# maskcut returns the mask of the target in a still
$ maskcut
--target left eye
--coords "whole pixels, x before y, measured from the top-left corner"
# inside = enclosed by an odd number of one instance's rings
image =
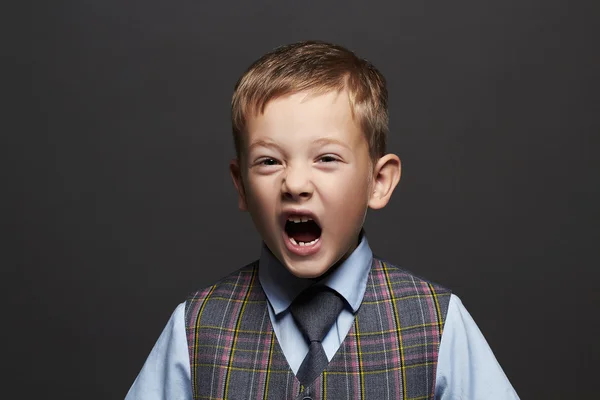
[[[265,158],[260,161],[260,164],[264,165],[269,166],[277,165],[278,161],[272,158]]]
[[[336,157],[327,155],[328,156],[322,156],[319,160],[320,162],[329,163],[338,161],[338,159]]]

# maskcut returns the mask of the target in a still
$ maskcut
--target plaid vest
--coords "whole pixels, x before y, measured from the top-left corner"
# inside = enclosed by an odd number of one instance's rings
[[[284,356],[271,325],[267,300],[258,279],[258,261],[235,272],[211,287],[193,293],[186,302],[185,320],[191,367],[193,399],[414,399],[428,399],[434,396],[438,350],[451,292],[446,289],[418,278],[381,260],[374,259],[370,270],[365,294],[350,331],[324,372],[309,387],[300,385]]]

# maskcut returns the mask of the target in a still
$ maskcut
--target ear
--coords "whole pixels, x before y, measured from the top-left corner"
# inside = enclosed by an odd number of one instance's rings
[[[245,190],[243,185],[243,181],[242,177],[241,170],[238,159],[232,159],[229,166],[234,185],[238,193],[238,205],[239,209],[243,211],[247,211],[247,206]]]
[[[394,154],[387,154],[379,159],[374,168],[373,173],[372,192],[368,204],[371,209],[380,209],[386,206],[390,198],[400,179],[401,173],[401,163],[399,157]]]

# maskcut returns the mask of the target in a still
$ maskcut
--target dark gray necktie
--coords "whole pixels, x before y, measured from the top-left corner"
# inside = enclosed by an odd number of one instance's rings
[[[290,311],[300,330],[310,343],[308,353],[302,363],[296,375],[301,384],[307,386],[317,377],[321,374],[328,364],[328,359],[321,343],[329,330],[336,320],[344,305],[343,299],[334,291],[322,285],[315,285],[302,292],[293,302],[290,307]]]

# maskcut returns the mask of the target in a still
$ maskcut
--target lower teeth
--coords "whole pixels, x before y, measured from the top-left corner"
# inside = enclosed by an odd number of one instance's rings
[[[320,238],[318,238],[310,242],[297,242],[294,238],[290,237],[289,239],[292,244],[296,246],[300,246],[303,247],[307,246],[311,246],[315,244],[319,241]]]

